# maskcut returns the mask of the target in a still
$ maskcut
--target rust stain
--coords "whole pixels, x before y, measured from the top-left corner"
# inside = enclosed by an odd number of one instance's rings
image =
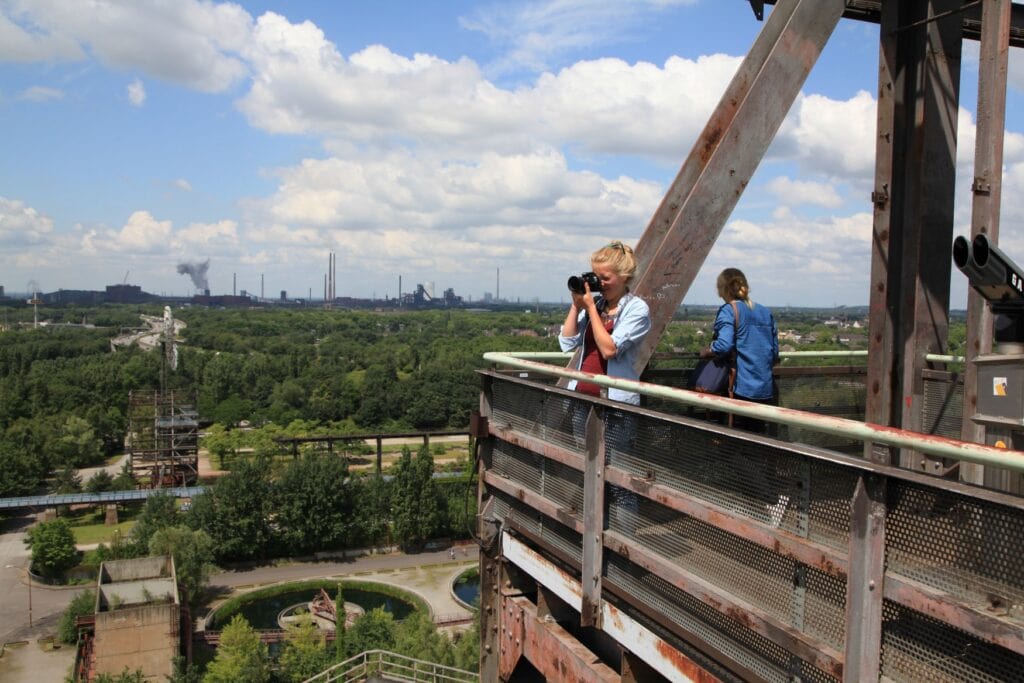
[[[706,165],[722,137],[723,133],[721,126],[715,126],[715,127],[707,129],[700,152],[699,157],[701,163]]]
[[[719,679],[686,657],[676,649],[663,641],[659,639],[655,644],[658,654],[664,658],[673,668],[694,683],[718,683]]]
[[[748,613],[744,610],[736,608],[729,608],[725,610],[725,615],[731,618],[738,622],[743,626],[749,629],[753,629],[754,623]]]

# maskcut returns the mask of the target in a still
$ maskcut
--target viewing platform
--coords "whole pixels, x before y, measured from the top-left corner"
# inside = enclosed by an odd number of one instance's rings
[[[876,665],[884,681],[1019,681],[1024,662],[1024,497],[957,481],[957,463],[976,463],[1017,483],[1024,468],[1024,454],[942,437],[946,425],[959,425],[962,388],[955,373],[933,370],[925,378],[928,434],[866,424],[858,414],[865,390],[863,372],[839,368],[784,368],[779,371],[780,407],[763,406],[651,384],[593,376],[540,362],[534,354],[486,354],[497,369],[484,372],[481,405],[481,531],[482,680],[514,680],[533,668],[553,680],[850,681]],[[564,390],[556,382],[573,377],[642,393],[646,407],[636,407]],[[776,437],[746,432],[706,419],[708,412],[758,417],[775,425]],[[926,466],[915,472],[863,457],[881,449],[916,454]],[[656,373],[683,383],[687,369]]]

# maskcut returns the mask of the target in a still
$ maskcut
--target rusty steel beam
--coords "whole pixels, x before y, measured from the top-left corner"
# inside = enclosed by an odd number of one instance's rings
[[[844,661],[846,665],[843,677],[844,683],[857,683],[868,680],[878,680],[881,667],[883,588],[885,573],[885,503],[886,479],[862,474],[856,486],[850,512],[850,534],[849,549],[850,565],[847,583]]]
[[[984,27],[983,11],[982,6],[987,0],[981,2],[965,0],[961,3],[962,34],[965,39],[979,40],[983,39]],[[842,18],[876,23],[880,23],[886,0],[849,0]],[[1024,47],[1024,5],[1017,3],[1007,3],[1012,5],[1008,35],[1008,44],[1012,47]],[[777,0],[751,0],[751,3],[774,5]],[[891,0],[890,5],[901,0]]]
[[[510,496],[519,500],[537,511],[582,534],[585,532],[583,521],[576,518],[577,510],[566,508],[508,478],[502,476],[490,470],[482,472],[481,478],[486,485],[504,492]]]
[[[601,608],[601,584],[603,548],[601,531],[604,527],[604,473],[606,460],[604,410],[601,406],[592,406],[587,418],[585,443],[586,459],[583,490],[584,500],[582,542],[583,542],[581,583],[582,587],[581,626],[600,628]]]
[[[972,208],[971,238],[984,233],[992,244],[998,244],[1001,194],[1011,2],[1007,0],[985,0],[982,10],[981,43],[980,47],[977,117]],[[962,440],[984,443],[985,429],[973,420],[977,405],[977,370],[973,361],[977,356],[991,352],[992,344],[993,317],[984,300],[972,287],[968,287],[967,335],[965,353],[967,360],[964,376],[963,416],[961,435]],[[985,483],[984,467],[965,463],[960,470],[960,479],[979,485]]]
[[[828,644],[808,635],[753,605],[724,591],[707,581],[614,532],[605,533],[605,542],[610,549],[684,592],[696,598],[705,605],[750,630],[770,640],[789,652],[837,678],[843,677],[843,655]]]
[[[749,83],[730,84],[662,205],[672,221],[665,229],[661,208],[638,244],[640,268],[634,291],[650,305],[652,327],[638,353],[637,370],[645,366],[669,321],[686,294],[721,231],[838,22],[845,4],[842,0],[786,0],[771,16],[733,81],[751,79]]]
[[[525,656],[547,680],[554,683],[567,682],[575,683],[594,682],[620,683],[620,676],[556,622],[543,620],[538,614],[537,607],[524,596],[503,598],[502,678],[507,680],[512,674],[519,656]]]
[[[914,581],[888,571],[885,576],[884,598],[933,617],[964,631],[983,641],[989,642],[1024,656],[1024,626],[1019,620],[1005,617],[1008,606],[988,604],[983,607],[968,607],[955,597],[922,585]]]
[[[674,646],[628,614],[605,601],[601,604],[602,616],[602,630],[617,642],[628,646],[630,651],[657,671],[666,679],[674,683],[713,683],[719,679],[685,655]],[[577,580],[544,557],[507,534],[502,534],[502,553],[507,560],[534,578],[567,605],[578,611],[582,608],[582,590]],[[746,671],[745,680],[761,680],[756,676]],[[605,587],[612,591],[615,585],[608,582]]]
[[[606,471],[606,479],[609,483],[635,492],[668,508],[702,521],[790,559],[812,567],[832,576],[845,578],[847,570],[847,558],[844,554],[826,546],[791,534],[758,521],[753,521],[739,513],[700,501],[673,488],[640,480],[617,468],[609,467]],[[604,532],[607,539],[612,532]]]
[[[491,422],[489,426],[489,432],[491,436],[543,456],[547,459],[557,462],[577,471],[583,472],[585,468],[584,458],[578,453],[527,434],[518,431],[511,427],[496,425]]]

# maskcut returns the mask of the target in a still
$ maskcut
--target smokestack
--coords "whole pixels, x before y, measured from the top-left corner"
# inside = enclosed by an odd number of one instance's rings
[[[398,305],[401,306],[402,300],[402,277],[403,276],[399,275],[398,286],[398,295],[397,299],[398,301]]]
[[[237,295],[237,274],[233,272],[233,280],[232,295],[235,296]]]
[[[500,268],[501,267],[497,268],[496,281],[496,295],[495,297],[497,301],[500,301]]]
[[[261,285],[260,286],[260,299],[263,300],[264,298],[264,274],[261,273],[260,276]]]

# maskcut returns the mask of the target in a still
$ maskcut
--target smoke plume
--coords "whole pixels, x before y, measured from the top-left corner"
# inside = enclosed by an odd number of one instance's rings
[[[177,265],[177,272],[180,274],[187,274],[190,278],[194,286],[198,291],[202,292],[209,289],[207,277],[207,273],[209,266],[209,258],[205,261],[192,263],[188,262],[182,262]]]

